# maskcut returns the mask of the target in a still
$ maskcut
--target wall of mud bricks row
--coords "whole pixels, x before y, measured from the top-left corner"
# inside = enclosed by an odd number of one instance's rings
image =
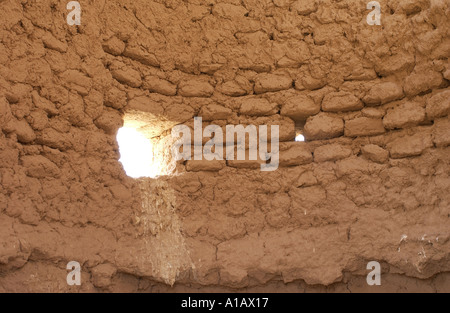
[[[381,262],[383,282],[378,291],[449,291],[450,281],[450,193],[450,131],[449,2],[438,0],[381,0],[381,26],[367,25],[367,1],[357,0],[154,0],[79,1],[82,8],[81,26],[68,26],[66,2],[53,0],[37,1],[2,0],[0,8],[0,291],[246,291],[368,291],[366,266],[369,261]],[[147,136],[163,143],[174,126],[184,124],[191,127],[196,116],[202,117],[205,125],[280,125],[280,168],[273,172],[260,172],[260,161],[181,161],[163,177],[134,179],[127,176],[120,162],[116,133],[126,123],[141,123]],[[82,286],[68,286],[66,264],[74,260],[82,265]],[[300,132],[306,142],[294,142]]]

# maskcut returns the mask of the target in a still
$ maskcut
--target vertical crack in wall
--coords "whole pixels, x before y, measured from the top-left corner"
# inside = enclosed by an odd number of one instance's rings
[[[152,265],[153,277],[162,279],[168,284],[173,285],[179,274],[194,267],[192,262],[183,236],[181,233],[181,223],[175,211],[176,199],[174,191],[168,186],[167,182],[160,180],[156,180],[143,178],[138,180],[141,193],[142,209],[142,214],[139,218],[144,231],[144,239],[146,251]]]

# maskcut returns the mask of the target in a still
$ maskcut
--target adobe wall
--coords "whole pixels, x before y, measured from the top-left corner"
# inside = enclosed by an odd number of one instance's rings
[[[79,1],[82,7],[82,26],[67,26],[65,1],[24,1],[2,0],[0,6],[0,291],[292,291],[450,291],[450,156],[450,131],[449,2],[441,0],[417,0],[379,1],[382,8],[382,26],[367,25],[367,1],[353,0],[241,0]],[[260,161],[180,161],[171,175],[135,180],[126,175],[120,162],[116,134],[126,116],[147,121],[151,135],[165,137],[176,124],[192,125],[194,116],[201,116],[207,125],[280,125],[280,168],[273,172],[260,172]],[[368,287],[365,281],[369,261],[379,261],[382,266],[382,287]],[[82,266],[82,286],[68,287],[66,263],[77,260]],[[296,132],[303,132],[307,142],[294,142]]]

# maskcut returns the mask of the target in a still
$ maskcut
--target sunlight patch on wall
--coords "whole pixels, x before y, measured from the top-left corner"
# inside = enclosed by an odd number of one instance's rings
[[[154,149],[151,140],[134,128],[130,127],[124,127],[119,130],[117,136],[121,158],[118,160],[122,163],[127,175],[133,178],[149,177],[154,178],[158,176],[160,172],[159,166],[155,160]]]
[[[305,141],[305,137],[301,134],[298,134],[295,139],[296,142],[303,142]]]

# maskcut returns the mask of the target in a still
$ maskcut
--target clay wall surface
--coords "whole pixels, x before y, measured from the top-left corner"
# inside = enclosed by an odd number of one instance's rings
[[[449,2],[444,0],[381,0],[381,26],[367,25],[367,1],[357,0],[95,0],[81,0],[82,17],[80,26],[68,26],[66,1],[0,0],[0,291],[86,292],[91,291],[289,291],[351,292],[356,291],[450,291],[450,71]],[[124,124],[140,122],[147,136],[167,152],[172,127],[182,124],[193,127],[194,117],[202,117],[204,125],[280,125],[280,163],[277,171],[261,172],[261,161],[180,160],[158,178],[128,178],[121,163],[116,133]],[[382,264],[382,287],[366,286],[367,263],[374,260]],[[68,286],[66,264],[74,260],[82,265],[82,286]],[[301,132],[306,142],[294,141]],[[173,164],[166,152],[164,164]]]

